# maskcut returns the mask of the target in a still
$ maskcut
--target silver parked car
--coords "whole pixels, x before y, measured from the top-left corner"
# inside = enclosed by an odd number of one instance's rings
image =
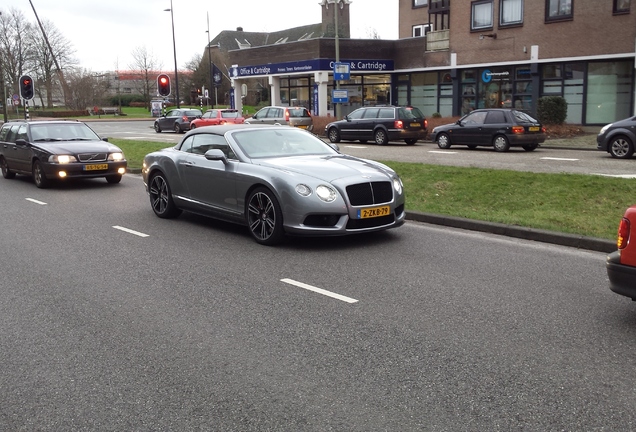
[[[307,108],[300,107],[269,106],[261,109],[250,118],[245,120],[246,123],[257,124],[287,125],[297,127],[311,131],[313,130],[313,120]]]
[[[383,230],[403,225],[405,218],[405,199],[402,181],[392,169],[379,163],[338,153],[337,146],[328,144],[306,131],[285,126],[227,125],[197,128],[187,133],[178,145],[148,154],[143,160],[142,175],[152,209],[159,218],[174,218],[184,210],[244,225],[259,244],[272,245],[282,241],[285,234],[313,236],[343,235]]]

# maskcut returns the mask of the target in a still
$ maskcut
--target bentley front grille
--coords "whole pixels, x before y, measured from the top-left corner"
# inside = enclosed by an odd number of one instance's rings
[[[348,186],[346,189],[350,204],[353,206],[357,206],[372,205],[390,202],[393,198],[393,190],[391,182],[371,182],[367,183],[362,183]]]

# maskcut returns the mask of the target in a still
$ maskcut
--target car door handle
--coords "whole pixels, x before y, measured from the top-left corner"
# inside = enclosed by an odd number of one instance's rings
[[[182,162],[181,164],[186,166],[187,167],[192,167],[196,165],[194,162],[190,161],[185,161],[187,162]]]

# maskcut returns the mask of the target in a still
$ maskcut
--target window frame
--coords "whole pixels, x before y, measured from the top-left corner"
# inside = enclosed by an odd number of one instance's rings
[[[428,0],[412,0],[412,7],[413,9],[418,8],[427,7],[428,5]],[[419,2],[418,1],[423,3],[421,4],[416,4]]]
[[[412,37],[425,37],[428,32],[431,31],[432,26],[430,25],[432,24],[420,24],[416,25],[412,25]],[[420,31],[420,35],[416,35],[416,30]]]
[[[545,22],[552,22],[569,21],[573,20],[574,0],[546,0],[545,5]],[[565,2],[563,3],[569,2],[569,13],[566,14],[550,15],[550,7],[552,2]]]
[[[500,0],[499,5],[499,27],[505,27],[518,26],[523,24],[524,20],[524,0],[519,0],[521,3],[521,7],[520,18],[516,21],[504,22],[504,6],[506,2],[512,0]]]
[[[618,14],[628,14],[630,13],[631,5],[631,0],[613,0],[613,14],[617,15]],[[626,1],[627,3],[626,7],[619,7],[619,2],[623,2],[621,1]]]
[[[493,0],[476,0],[471,2],[471,12],[470,25],[471,31],[480,31],[489,30],[493,29],[494,23],[494,7]],[[485,5],[490,5],[490,21],[489,25],[479,26],[480,27],[475,26],[475,7],[482,6]]]

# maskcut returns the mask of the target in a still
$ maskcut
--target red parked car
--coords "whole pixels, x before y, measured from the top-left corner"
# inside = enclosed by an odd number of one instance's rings
[[[607,258],[606,266],[608,275],[610,282],[610,289],[616,293],[632,298],[632,300],[636,300],[636,204],[627,209],[619,224],[617,244],[618,250],[610,254]]]
[[[229,123],[232,124],[237,124],[244,123],[244,118],[238,110],[232,109],[212,109],[206,111],[201,117],[192,121],[190,127],[192,129],[203,126],[220,125]]]

